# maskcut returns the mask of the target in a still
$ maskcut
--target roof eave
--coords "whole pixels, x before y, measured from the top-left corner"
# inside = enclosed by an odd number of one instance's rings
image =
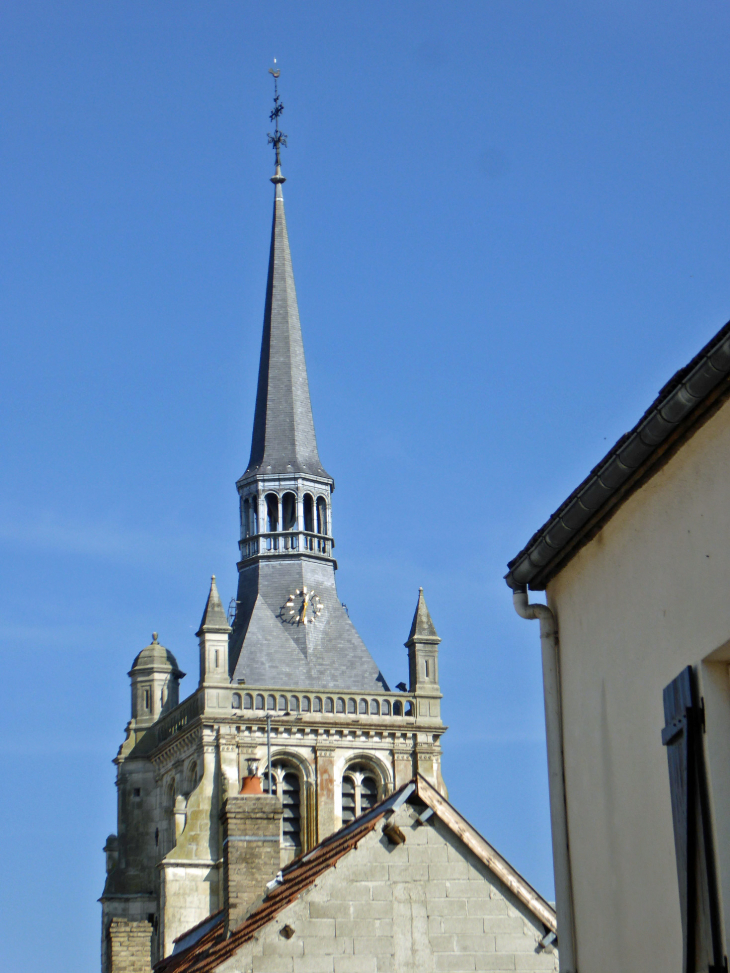
[[[515,590],[544,590],[547,584],[585,544],[589,542],[628,497],[641,487],[722,404],[730,394],[730,321],[711,340],[688,365],[676,373],[638,423],[614,445],[608,453],[508,565],[506,583]]]

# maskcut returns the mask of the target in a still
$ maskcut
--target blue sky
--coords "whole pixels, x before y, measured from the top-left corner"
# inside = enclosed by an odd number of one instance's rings
[[[730,112],[729,7],[719,0],[362,2],[22,2],[0,7],[0,392],[3,403],[0,527],[3,676],[0,692],[2,966],[9,973],[97,971],[104,839],[115,827],[114,757],[129,715],[128,668],[155,629],[188,674],[185,693],[195,688],[197,626],[213,571],[226,601],[235,593],[237,480],[249,456],[270,225],[272,156],[266,144],[273,56],[282,68],[287,214],[321,458],[336,480],[333,514],[340,596],[392,685],[407,675],[405,641],[421,584],[441,639],[445,776],[454,804],[546,895],[552,888],[538,631],[515,615],[502,577],[506,562],[653,398],[660,386],[730,317]]]

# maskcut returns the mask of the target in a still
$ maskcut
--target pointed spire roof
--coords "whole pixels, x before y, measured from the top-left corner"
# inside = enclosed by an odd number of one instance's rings
[[[413,642],[428,642],[436,644],[440,643],[441,641],[437,634],[424,598],[422,586],[420,587],[418,600],[409,636],[405,645],[408,646]]]
[[[277,173],[271,180],[275,185],[275,199],[263,331],[251,453],[248,467],[244,475],[300,473],[328,477],[319,458],[314,427],[293,272],[284,209],[282,184],[285,180],[277,165]]]
[[[211,579],[211,585],[209,594],[199,630],[196,634],[197,637],[204,633],[211,632],[227,633],[232,631],[222,605],[216,583],[215,574]]]

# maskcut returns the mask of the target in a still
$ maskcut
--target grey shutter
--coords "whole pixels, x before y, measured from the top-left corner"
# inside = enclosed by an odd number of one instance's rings
[[[663,691],[665,723],[661,739],[667,750],[683,938],[683,973],[722,973],[727,970],[727,960],[723,955],[715,864],[702,735],[704,731],[704,714],[692,667],[687,667]]]

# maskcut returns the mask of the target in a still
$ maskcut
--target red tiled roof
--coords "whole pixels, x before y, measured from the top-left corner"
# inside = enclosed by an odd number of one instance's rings
[[[361,839],[371,832],[386,813],[390,799],[380,808],[376,807],[355,827],[349,825],[332,835],[311,851],[296,859],[282,871],[282,883],[273,888],[237,929],[226,939],[223,914],[218,922],[198,940],[186,949],[163,959],[154,968],[155,973],[209,973],[231,956],[259,930],[299,896],[301,892],[312,886],[318,877],[336,864],[346,853],[355,848]]]

